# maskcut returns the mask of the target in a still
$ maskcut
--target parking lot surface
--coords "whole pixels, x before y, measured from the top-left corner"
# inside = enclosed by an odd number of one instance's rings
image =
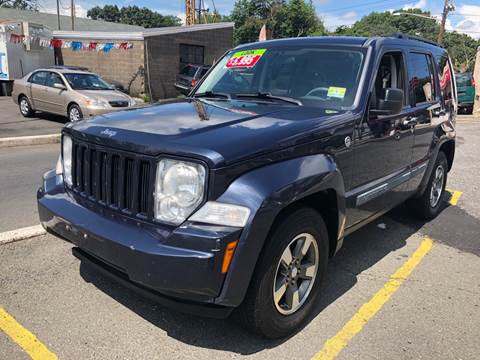
[[[270,341],[253,336],[243,330],[233,319],[221,320],[204,319],[175,312],[152,302],[120,286],[83,265],[71,253],[71,245],[49,234],[0,246],[0,306],[59,359],[222,359],[243,358],[282,359],[399,359],[480,359],[480,207],[478,146],[480,142],[480,117],[460,116],[458,122],[456,158],[446,186],[452,191],[444,200],[444,209],[438,218],[428,224],[411,218],[407,206],[401,206],[345,239],[344,247],[330,263],[322,297],[317,305],[316,315],[304,329],[290,338],[279,341]],[[48,164],[54,164],[59,144],[26,148],[0,149],[0,189],[9,189],[0,193],[0,231],[12,230],[18,217],[18,227],[36,224],[35,193],[42,172]],[[4,359],[29,359],[28,355],[12,334],[0,333],[0,353]],[[17,191],[18,183],[22,175],[26,180]],[[0,316],[0,327],[4,327],[6,320]]]
[[[17,105],[13,103],[11,97],[0,96],[0,138],[41,135],[55,134],[59,133],[64,124],[68,121],[66,118],[61,116],[37,112],[34,117],[28,118],[24,118],[20,113]]]

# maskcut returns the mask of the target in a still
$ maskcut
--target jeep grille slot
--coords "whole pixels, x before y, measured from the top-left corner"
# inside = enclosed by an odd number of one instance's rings
[[[153,203],[154,159],[144,156],[111,149],[95,144],[73,139],[74,144],[73,151],[73,186],[71,190],[82,198],[127,215],[153,220]]]

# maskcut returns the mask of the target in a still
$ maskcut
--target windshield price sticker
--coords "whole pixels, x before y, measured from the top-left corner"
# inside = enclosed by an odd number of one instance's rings
[[[257,49],[251,50],[242,51],[234,53],[232,57],[228,61],[226,64],[227,69],[228,68],[252,67],[256,64],[266,51],[266,49]]]
[[[330,97],[336,98],[343,99],[345,95],[347,89],[343,87],[336,87],[330,86],[328,89],[328,91],[327,96]]]

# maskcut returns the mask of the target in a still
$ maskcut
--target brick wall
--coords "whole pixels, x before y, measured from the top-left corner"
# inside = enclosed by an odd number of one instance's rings
[[[107,54],[102,51],[89,51],[85,50],[77,51],[62,48],[59,55],[65,65],[72,65],[86,67],[91,71],[96,73],[105,78],[115,80],[121,82],[127,89],[130,84],[130,94],[134,96],[144,92],[144,85],[145,81],[143,72],[144,66],[144,41],[130,41],[134,46],[132,49],[124,50],[111,49]],[[121,42],[118,40],[112,40],[107,39],[103,40],[93,40],[101,43],[110,41],[113,42]],[[90,42],[92,40],[84,39],[79,39],[74,41]]]
[[[232,47],[233,41],[233,28],[223,28],[217,29],[205,30],[149,37],[145,38],[145,45],[148,50],[148,62],[150,78],[150,85],[153,99],[159,99],[179,96],[179,92],[174,87],[176,76],[179,72],[179,59],[180,55],[179,44],[187,44],[204,46],[204,59],[206,64],[212,64],[212,62],[222,56],[224,52]]]

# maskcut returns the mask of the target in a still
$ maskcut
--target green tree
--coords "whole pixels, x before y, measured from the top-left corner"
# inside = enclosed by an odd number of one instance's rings
[[[145,7],[141,8],[137,6],[130,6],[119,8],[115,5],[105,5],[103,8],[98,6],[92,8],[87,12],[87,16],[92,19],[99,20],[142,26],[146,28],[150,28],[170,26],[181,26],[181,21],[178,17],[170,15],[163,15]]]
[[[33,10],[37,11],[38,9],[38,1],[36,0],[0,0],[0,7],[11,8],[26,10]]]
[[[332,33],[335,35],[360,36],[380,36],[389,35],[398,32],[422,37],[431,40],[436,41],[440,27],[438,23],[431,19],[414,16],[402,15],[394,15],[390,12],[372,12],[361,19],[351,26],[340,26]],[[467,71],[472,71],[477,47],[480,46],[480,42],[467,35],[454,32],[446,32],[443,45],[444,45],[453,61],[454,65],[457,70]],[[418,9],[409,10],[407,11],[416,14],[430,16],[430,12],[424,12]]]
[[[235,24],[234,40],[236,44],[256,41],[263,25],[266,23],[268,38],[279,38],[305,36],[316,34],[325,34],[325,29],[323,23],[317,16],[312,1],[298,0],[237,0],[230,17]]]

